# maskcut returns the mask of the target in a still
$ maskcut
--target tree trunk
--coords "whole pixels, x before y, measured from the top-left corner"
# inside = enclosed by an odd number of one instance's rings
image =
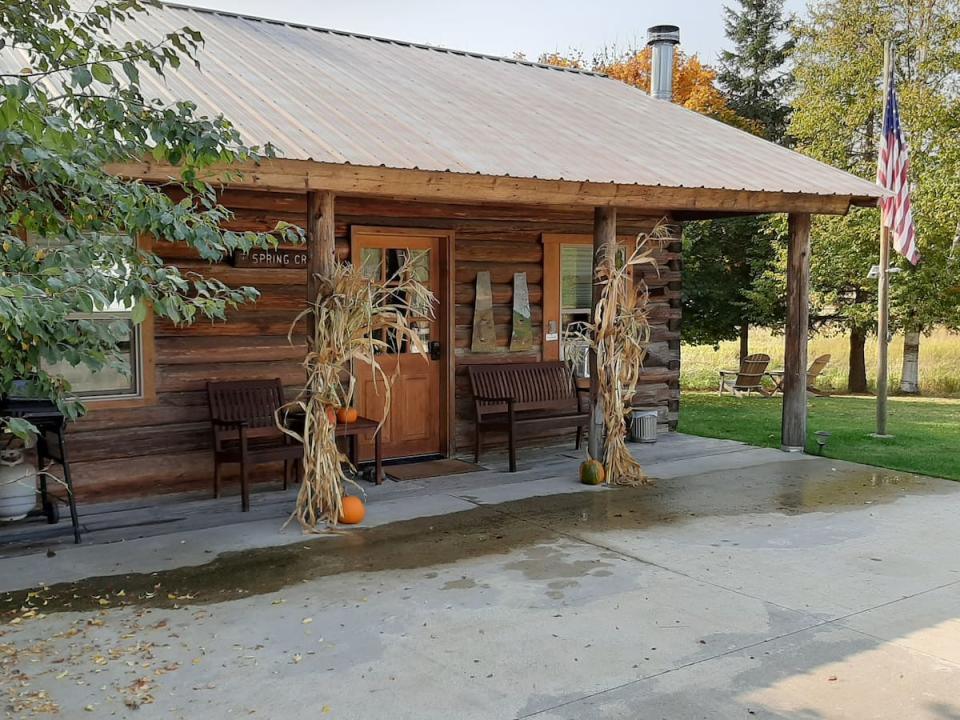
[[[864,393],[868,392],[865,362],[865,351],[866,333],[864,329],[855,326],[850,332],[849,345],[848,392],[853,393]]]
[[[749,325],[747,321],[743,321],[739,329],[739,357],[741,361],[749,355]]]
[[[919,371],[920,331],[915,329],[906,330],[904,337],[901,382],[901,392],[909,394],[920,394]]]

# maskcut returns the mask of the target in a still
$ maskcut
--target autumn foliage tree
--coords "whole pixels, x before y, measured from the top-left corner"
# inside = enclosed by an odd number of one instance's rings
[[[689,55],[679,50],[675,54],[673,74],[674,102],[691,110],[753,132],[757,129],[754,124],[738,116],[730,108],[725,97],[716,85],[717,73],[712,67],[703,63],[697,54]],[[601,73],[649,93],[651,78],[651,47],[622,50],[611,47],[602,50],[588,63],[580,51],[572,50],[565,54],[556,52],[541,54],[538,62],[558,67],[589,70]]]

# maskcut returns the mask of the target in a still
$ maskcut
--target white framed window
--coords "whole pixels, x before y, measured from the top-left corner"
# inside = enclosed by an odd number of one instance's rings
[[[569,362],[578,376],[584,377],[588,376],[588,354],[586,346],[578,337],[582,335],[583,325],[590,322],[592,313],[593,273],[593,240],[591,235],[565,234],[542,234],[543,246],[543,360],[565,360]],[[623,237],[618,240],[620,246],[617,252],[616,261],[619,265],[626,262],[626,244],[631,238]]]
[[[71,385],[71,395],[86,402],[115,401],[121,406],[154,399],[153,366],[153,330],[152,313],[148,313],[147,318],[139,324],[133,322],[133,307],[116,299],[106,306],[93,308],[88,311],[71,313],[68,318],[82,324],[111,324],[115,333],[120,339],[117,345],[117,357],[99,370],[94,370],[83,363],[72,365],[65,361],[49,364],[44,362],[44,369],[49,373],[63,376]],[[42,239],[27,238],[30,243],[52,248],[62,244],[60,240],[46,238]],[[123,238],[132,244],[134,240],[128,237]]]
[[[107,308],[89,313],[72,313],[69,318],[83,322],[113,324],[118,331],[121,323],[125,328],[119,332],[122,338],[117,347],[119,362],[94,371],[84,364],[72,365],[62,361],[45,367],[48,372],[63,376],[71,384],[71,394],[82,399],[142,398],[144,394],[143,339],[142,327],[133,323],[130,310],[113,308]]]
[[[592,308],[592,246],[581,244],[563,244],[560,248],[560,291],[561,301],[560,305],[561,315],[560,331],[562,336],[567,336],[576,331],[578,323],[589,322]]]

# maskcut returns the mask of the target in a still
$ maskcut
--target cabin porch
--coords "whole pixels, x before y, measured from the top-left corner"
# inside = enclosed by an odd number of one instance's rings
[[[279,480],[255,483],[250,512],[241,512],[237,484],[227,484],[224,497],[212,499],[206,491],[199,491],[80,504],[83,544],[74,546],[69,520],[50,526],[41,519],[0,525],[0,557],[4,566],[0,590],[9,589],[13,577],[26,571],[36,584],[66,581],[75,577],[133,571],[141,572],[207,562],[220,553],[281,545],[326,537],[330,534],[304,535],[295,523],[282,528],[294,507],[296,487],[283,491]],[[400,482],[389,480],[379,486],[364,482],[360,485],[367,498],[368,513],[361,529],[422,517],[455,513],[513,500],[595,490],[577,482],[578,467],[584,455],[570,444],[524,449],[520,471],[508,473],[506,455],[489,452],[483,460],[483,471]],[[663,482],[706,471],[737,468],[786,457],[776,451],[750,447],[737,442],[670,433],[661,436],[657,443],[631,446],[651,477]],[[123,552],[106,551],[105,547],[123,543]]]
[[[400,253],[429,253],[429,279],[439,304],[430,330],[431,359],[398,355],[402,373],[394,388],[393,410],[383,431],[384,458],[426,455],[452,456],[473,450],[475,408],[467,374],[470,366],[562,360],[561,340],[568,322],[585,318],[590,302],[591,250],[594,234],[593,207],[499,203],[459,203],[343,195],[332,199],[332,209],[313,193],[268,191],[257,188],[225,188],[219,199],[234,214],[226,226],[235,231],[266,231],[284,222],[310,229],[307,245],[282,245],[274,251],[227,257],[213,264],[178,244],[155,242],[152,248],[170,264],[234,286],[251,285],[261,291],[259,301],[228,311],[226,322],[199,321],[187,327],[160,320],[143,330],[142,367],[148,390],[142,399],[87,400],[88,414],[69,428],[68,443],[74,480],[80,504],[121,498],[199,491],[212,488],[213,462],[207,392],[208,381],[280,380],[289,400],[304,386],[302,325],[288,338],[292,324],[308,300],[309,261],[321,254],[314,246],[321,226],[332,257],[387,274]],[[635,402],[639,405],[658,408],[660,431],[675,428],[679,410],[680,301],[680,237],[677,231],[650,244],[656,264],[636,268],[635,282],[649,293],[650,344]],[[625,246],[664,222],[666,211],[646,208],[620,211],[615,231]],[[378,388],[366,393],[362,377],[355,401],[361,415],[376,418]],[[514,313],[519,286],[529,315],[522,342],[515,342]],[[542,431],[534,443],[572,442],[573,430]],[[484,437],[485,454],[506,446],[505,434],[493,432]],[[475,337],[477,317],[485,312],[491,323],[483,337]],[[226,486],[237,484],[237,466],[226,466]],[[576,274],[581,287],[570,292],[566,280]],[[371,458],[372,442],[361,447],[361,460]],[[326,206],[327,223],[315,214]]]

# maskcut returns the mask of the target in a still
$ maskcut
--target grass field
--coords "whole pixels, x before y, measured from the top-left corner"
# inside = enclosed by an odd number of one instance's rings
[[[881,441],[868,437],[875,424],[875,400],[867,397],[837,396],[809,400],[808,451],[816,452],[815,432],[823,430],[832,433],[824,452],[825,456],[877,466],[960,480],[960,399],[921,399],[897,397],[890,399],[888,432],[894,435],[894,439]],[[739,440],[753,445],[780,447],[781,398],[718,396],[714,393],[684,391],[681,396],[679,431],[696,435]]]
[[[960,336],[940,330],[927,337],[922,337],[920,347],[921,385],[924,395],[940,397],[960,395]],[[715,389],[717,385],[717,370],[722,369],[737,369],[739,345],[736,341],[721,343],[717,351],[711,346],[681,346],[681,386],[685,389]],[[848,339],[842,335],[816,335],[809,341],[809,359],[824,353],[831,353],[832,359],[823,377],[824,385],[842,391],[846,389],[848,358]],[[751,331],[750,352],[755,353],[768,353],[772,358],[771,369],[783,368],[783,337],[772,335],[768,330]],[[902,336],[896,336],[890,346],[890,361],[891,389],[899,388],[902,358]],[[868,379],[873,382],[876,376],[876,338],[868,340],[866,351]]]

